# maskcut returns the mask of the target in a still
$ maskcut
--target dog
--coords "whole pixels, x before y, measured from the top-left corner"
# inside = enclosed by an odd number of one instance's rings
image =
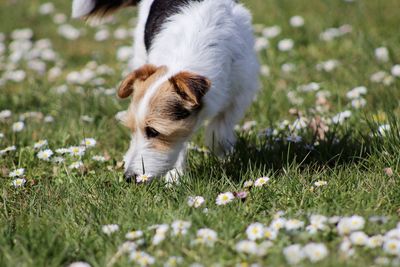
[[[123,7],[138,5],[138,20],[134,35],[134,57],[131,63],[132,71],[123,81],[118,90],[118,96],[123,99],[131,97],[131,102],[121,121],[131,130],[131,140],[129,149],[124,157],[125,167],[125,179],[131,180],[145,174],[150,177],[165,177],[168,182],[176,182],[184,172],[186,159],[186,146],[191,137],[202,125],[206,123],[205,140],[207,145],[215,154],[223,156],[233,151],[236,140],[234,127],[243,117],[246,110],[253,100],[259,88],[259,65],[254,46],[254,39],[251,14],[243,5],[233,0],[74,0],[72,16],[76,18],[96,19],[106,16]]]

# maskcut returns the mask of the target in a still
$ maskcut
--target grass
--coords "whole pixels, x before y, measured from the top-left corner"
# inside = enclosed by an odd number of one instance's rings
[[[53,81],[27,69],[24,60],[16,68],[27,70],[27,78],[19,83],[8,81],[0,87],[0,110],[11,109],[13,117],[0,122],[0,132],[5,135],[0,140],[0,150],[14,144],[18,150],[0,157],[0,266],[65,266],[76,260],[88,261],[92,266],[105,266],[112,258],[129,230],[146,228],[152,224],[168,223],[180,219],[192,221],[188,236],[168,239],[159,246],[150,245],[151,232],[147,230],[144,250],[157,257],[157,265],[161,266],[170,255],[183,256],[185,266],[198,261],[207,266],[235,266],[239,261],[274,266],[286,266],[281,248],[293,243],[323,242],[331,252],[326,259],[315,264],[305,261],[303,266],[370,266],[378,255],[385,255],[381,249],[369,250],[359,247],[354,258],[344,259],[338,252],[340,238],[334,229],[311,236],[303,232],[296,234],[280,234],[266,257],[247,256],[234,251],[236,242],[245,238],[245,229],[252,222],[258,221],[268,224],[277,211],[284,210],[287,218],[306,219],[309,214],[337,215],[388,216],[388,222],[382,225],[368,222],[365,229],[366,234],[384,233],[396,225],[400,210],[400,181],[399,177],[400,149],[399,117],[400,113],[400,80],[395,78],[391,85],[372,83],[368,77],[379,69],[389,72],[392,65],[400,62],[398,0],[352,2],[330,1],[248,0],[244,2],[254,13],[254,22],[265,26],[280,25],[283,33],[270,41],[270,48],[260,51],[260,62],[270,67],[270,75],[262,78],[263,86],[255,102],[249,110],[244,121],[253,120],[258,123],[251,131],[241,132],[235,153],[223,161],[209,154],[190,151],[188,159],[188,170],[179,186],[167,189],[160,180],[145,187],[124,183],[119,162],[128,145],[129,132],[116,122],[113,115],[127,107],[129,102],[95,92],[96,85],[84,84],[81,90],[71,84],[65,94],[55,94],[55,87],[65,84],[68,72],[83,69],[88,61],[106,64],[116,72],[105,76],[105,88],[115,87],[126,67],[115,59],[117,48],[131,43],[130,38],[100,42],[93,39],[96,30],[79,21],[66,21],[83,30],[83,37],[73,41],[62,38],[57,32],[58,27],[49,15],[38,15],[38,8],[43,1],[5,1],[0,2],[0,32],[6,33],[5,45],[10,45],[10,33],[17,28],[32,28],[34,41],[44,38],[50,39],[61,61],[62,75]],[[294,121],[297,117],[289,114],[290,108],[297,108],[305,117],[312,118],[318,115],[329,118],[346,109],[352,109],[352,116],[344,123],[337,126],[331,125],[327,137],[312,149],[306,148],[318,140],[308,128],[297,133],[304,138],[299,144],[285,141],[287,130],[274,137],[257,134],[267,127],[276,127],[283,120]],[[94,137],[99,143],[83,157],[85,170],[75,171],[68,169],[69,161],[60,165],[39,160],[32,144],[41,139],[48,139],[50,149],[78,145],[84,137]],[[266,175],[272,179],[268,185],[258,190],[253,189],[245,202],[236,201],[222,207],[215,205],[215,198],[221,192],[242,190],[244,182]],[[322,89],[330,92],[329,109],[322,114],[315,112],[315,93],[296,92],[297,86],[318,81]],[[190,245],[198,228],[213,228],[218,234],[218,241],[213,248]],[[25,129],[19,133],[12,132],[11,125],[18,120],[20,113],[38,111],[54,117],[54,123],[44,123],[42,119],[27,118]],[[360,109],[351,108],[345,94],[351,89],[361,85],[368,87],[367,105]],[[320,41],[319,34],[326,29],[351,24],[354,31],[330,42]],[[131,27],[135,10],[122,11],[113,23],[106,26],[112,33],[118,27]],[[18,167],[26,169],[27,184],[21,188],[12,187],[8,172]],[[201,195],[206,199],[207,214],[186,204],[188,196]],[[341,64],[332,72],[316,71],[316,63],[336,58]],[[385,45],[390,51],[390,61],[381,64],[374,57],[374,48]],[[285,53],[277,50],[277,41],[291,37],[295,43],[294,49]],[[120,231],[110,236],[103,234],[100,226],[112,223],[120,224]],[[307,23],[301,28],[292,28],[288,22],[292,15],[302,15]],[[69,1],[54,1],[57,12],[69,14]],[[293,91],[305,101],[301,104],[293,104],[286,95]],[[383,137],[376,131],[381,124],[390,124],[392,130]],[[297,70],[286,74],[280,69],[283,63],[294,63]],[[110,159],[104,163],[93,162],[91,155],[107,155]],[[7,57],[0,57],[0,78],[6,71]],[[128,257],[119,258],[114,266],[129,266]],[[327,187],[313,187],[313,183],[319,180],[328,181]],[[80,120],[84,114],[94,119],[91,123]],[[193,139],[198,145],[202,145],[201,133]],[[392,168],[394,176],[385,175],[384,168]]]

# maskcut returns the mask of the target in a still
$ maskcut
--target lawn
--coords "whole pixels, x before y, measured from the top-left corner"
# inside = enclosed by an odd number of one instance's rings
[[[400,248],[400,67],[399,0],[346,0],[247,0],[242,2],[253,12],[257,49],[262,67],[261,72],[262,88],[237,130],[239,140],[234,153],[225,159],[218,158],[203,147],[202,132],[195,136],[188,157],[188,168],[178,185],[169,186],[159,179],[147,185],[127,184],[123,178],[122,158],[129,145],[129,131],[117,122],[114,115],[127,108],[129,101],[116,98],[115,88],[129,70],[126,63],[131,55],[131,31],[135,24],[135,8],[123,10],[100,27],[69,19],[70,1],[54,0],[51,5],[42,1],[2,0],[0,7],[0,266],[67,266],[80,260],[93,266],[128,266],[132,265],[181,266],[400,266]],[[226,205],[217,205],[217,198],[228,198]]]

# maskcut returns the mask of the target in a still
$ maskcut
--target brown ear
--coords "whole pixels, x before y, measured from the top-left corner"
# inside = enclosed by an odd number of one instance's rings
[[[135,81],[139,80],[144,81],[157,71],[157,67],[148,63],[140,68],[130,73],[122,82],[118,90],[118,96],[121,98],[126,98],[130,96],[133,92],[134,86]]]
[[[177,93],[186,101],[189,106],[193,109],[200,107],[202,97],[207,93],[211,86],[211,82],[205,77],[189,72],[181,72],[169,79],[169,80],[173,85]]]

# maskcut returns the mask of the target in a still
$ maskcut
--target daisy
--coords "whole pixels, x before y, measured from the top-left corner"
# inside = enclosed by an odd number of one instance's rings
[[[328,184],[327,181],[321,180],[314,182],[314,184],[316,187],[320,187],[325,186]]]
[[[254,182],[252,180],[248,180],[247,182],[246,180],[243,186],[245,188],[249,188],[253,186]]]
[[[398,65],[394,65],[391,70],[391,74],[396,77],[400,77],[400,64],[396,64]]]
[[[38,158],[45,161],[49,161],[52,155],[53,155],[53,151],[49,149],[44,150],[40,151],[39,151],[37,155]]]
[[[14,179],[12,183],[13,186],[17,188],[17,187],[21,187],[25,185],[26,181],[24,178],[16,178],[18,179]]]
[[[297,16],[299,15],[295,16],[294,16],[290,18],[290,24],[291,26],[296,28],[304,26],[304,18],[301,16]]]
[[[170,256],[166,262],[165,261],[164,267],[175,267],[181,265],[183,263],[183,259],[182,257],[172,256],[171,257]]]
[[[104,156],[96,155],[92,157],[92,160],[99,162],[105,162],[106,160],[106,158]]]
[[[286,52],[292,50],[294,46],[294,43],[292,39],[284,39],[280,41],[279,41],[278,45],[278,49],[283,52]]]
[[[20,177],[24,175],[25,169],[23,168],[19,168],[9,173],[9,177]]]
[[[83,162],[81,161],[76,161],[72,163],[69,167],[69,169],[81,169],[79,168],[83,167]]]
[[[58,148],[60,149],[56,149],[55,152],[62,155],[65,154],[70,153],[70,149],[66,148]]]
[[[278,231],[269,227],[265,227],[264,230],[264,238],[271,240],[275,240],[277,238],[278,232]]]
[[[128,232],[125,236],[126,239],[130,240],[134,240],[142,237],[143,235],[143,231],[137,230],[139,231],[134,231]]]
[[[72,146],[68,148],[68,152],[69,152],[71,156],[81,157],[82,156],[85,154],[86,148],[82,146]]]
[[[393,239],[389,239],[385,241],[383,245],[383,250],[387,253],[391,255],[396,255],[400,256],[400,241],[398,240]]]
[[[90,267],[92,266],[88,263],[80,261],[81,262],[74,262],[68,265],[68,267]]]
[[[187,203],[189,207],[199,208],[205,201],[204,197],[200,196],[189,196]]]
[[[0,155],[2,155],[8,152],[14,151],[16,150],[16,146],[11,146],[7,147],[5,149],[1,150],[0,151]]]
[[[172,222],[171,226],[172,228],[172,234],[176,236],[177,235],[186,235],[191,225],[191,222],[179,220],[175,220],[177,221]]]
[[[274,38],[280,34],[281,32],[282,31],[280,26],[270,26],[272,27],[267,27],[263,29],[262,34],[262,35],[268,39],[270,39]]]
[[[152,176],[145,174],[143,174],[136,177],[136,182],[139,183],[147,183],[152,182],[150,181],[154,178]]]
[[[203,244],[209,246],[213,246],[215,242],[216,242],[218,237],[217,233],[213,230],[208,228],[202,228],[197,231],[197,235],[196,242],[197,243]]]
[[[381,235],[374,235],[376,236],[371,236],[368,240],[366,244],[367,247],[370,248],[374,248],[381,247],[384,241],[384,237]]]
[[[123,243],[118,248],[118,252],[121,253],[128,253],[136,250],[138,246],[135,242],[130,241],[126,241]]]
[[[357,231],[350,234],[349,238],[353,245],[363,246],[367,244],[369,239],[368,235],[361,231]]]
[[[296,219],[289,219],[291,220],[287,220],[285,224],[285,229],[288,231],[292,231],[297,230],[303,227],[304,227],[304,222]]]
[[[283,228],[285,227],[287,220],[284,218],[277,218],[275,219],[271,222],[270,227],[271,228],[277,231],[278,231]]]
[[[103,225],[102,228],[102,232],[106,234],[107,235],[111,235],[113,233],[118,231],[119,229],[119,225],[115,224],[111,224],[107,225]]]
[[[379,47],[375,49],[375,56],[378,61],[385,62],[389,61],[389,50],[385,47]]]
[[[4,110],[0,111],[0,120],[4,120],[10,117],[11,117],[12,113],[10,110]]]
[[[351,217],[345,217],[341,219],[340,220],[337,226],[337,231],[338,229],[339,234],[344,235],[350,234],[351,232],[363,229],[365,224],[365,219],[359,216],[355,215]]]
[[[314,263],[323,260],[329,253],[329,252],[325,245],[321,243],[310,243],[306,245],[305,245],[303,249],[304,252],[307,257],[310,261]]]
[[[269,177],[260,177],[262,178],[258,178],[254,183],[254,186],[257,187],[261,187],[265,185],[270,179]]]
[[[246,230],[246,234],[249,240],[253,240],[252,241],[263,238],[264,236],[264,230],[265,226],[262,224],[257,222],[249,225]]]
[[[48,141],[46,140],[41,140],[37,142],[34,144],[34,149],[39,149],[43,147],[48,145]]]
[[[138,265],[143,267],[153,265],[155,262],[155,258],[144,252],[138,251],[133,251],[130,255],[130,260],[134,261]]]
[[[233,200],[234,200],[235,197],[234,197],[233,193],[229,192],[224,192],[226,193],[222,193],[217,196],[216,203],[218,205],[225,205],[229,203]]]
[[[154,226],[156,227],[156,232],[154,236],[153,235],[152,243],[153,245],[157,245],[161,243],[161,242],[165,240],[167,232],[169,229],[169,225],[165,224],[161,224],[161,225]]]
[[[237,252],[242,253],[252,254],[256,254],[258,250],[258,246],[257,245],[254,241],[246,240],[241,240],[243,241],[239,241],[236,245],[235,248]]]
[[[293,244],[293,245],[288,246],[283,249],[283,253],[287,262],[292,265],[297,265],[305,258],[305,254],[303,250],[302,249],[301,245],[297,244]]]
[[[367,93],[367,88],[364,86],[360,86],[355,88],[354,88],[348,92],[347,91],[346,97],[349,99],[355,99],[359,98]]]
[[[81,145],[87,147],[87,148],[92,147],[94,147],[96,145],[97,141],[93,138],[86,138],[82,140]]]
[[[12,127],[12,131],[15,132],[20,132],[24,129],[25,125],[24,122],[20,121],[18,122],[13,123]]]

